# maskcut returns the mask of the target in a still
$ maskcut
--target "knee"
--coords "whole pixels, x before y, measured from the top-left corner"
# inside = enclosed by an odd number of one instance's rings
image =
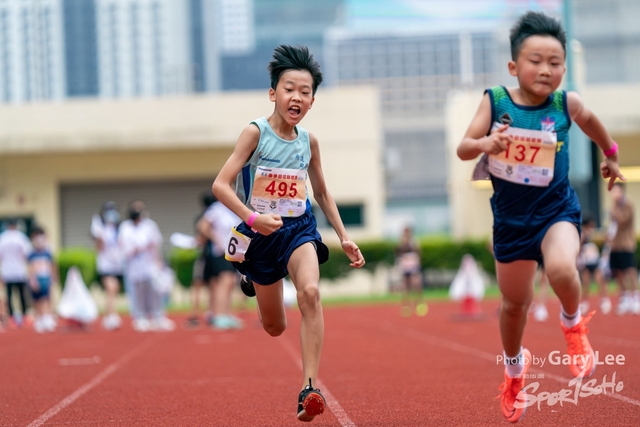
[[[263,327],[266,332],[271,336],[276,337],[282,335],[282,334],[286,329],[286,325],[287,327],[286,321],[284,322],[264,322],[263,320]]]
[[[568,285],[579,282],[579,277],[575,263],[557,262],[558,263],[553,263],[549,266],[545,265],[546,272],[550,283],[554,284],[563,285]]]
[[[320,306],[320,295],[319,290],[317,284],[305,286],[297,292],[297,296],[298,304],[301,310],[318,307]]]
[[[511,301],[504,298],[502,302],[501,310],[507,313],[512,316],[519,316],[528,313],[531,303],[531,299],[520,301]]]

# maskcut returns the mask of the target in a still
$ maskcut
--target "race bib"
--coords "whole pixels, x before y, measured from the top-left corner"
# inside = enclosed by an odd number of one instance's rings
[[[553,178],[557,140],[556,133],[550,132],[508,127],[504,132],[512,137],[513,141],[506,150],[496,155],[489,155],[489,172],[494,176],[512,182],[524,185],[542,187],[548,186]],[[500,124],[494,124],[494,129]]]
[[[306,182],[307,172],[303,170],[277,168],[273,168],[258,166],[256,170],[250,202],[251,206],[259,213],[266,213],[277,214],[286,217],[297,217],[303,214],[306,210]]]
[[[234,262],[241,262],[245,261],[245,255],[249,247],[250,243],[252,239],[237,231],[235,227],[233,227],[226,241],[225,258],[226,260]]]

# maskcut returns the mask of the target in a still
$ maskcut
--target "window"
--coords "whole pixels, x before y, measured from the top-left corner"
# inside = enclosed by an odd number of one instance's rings
[[[337,207],[341,218],[345,227],[360,227],[364,226],[364,204],[338,204]],[[318,205],[313,205],[313,212],[317,221],[318,227],[324,228],[331,227],[331,225]]]

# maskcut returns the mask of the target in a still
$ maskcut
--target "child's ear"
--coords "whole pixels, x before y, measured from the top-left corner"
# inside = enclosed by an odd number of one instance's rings
[[[309,106],[309,108],[310,110],[315,100],[315,96],[314,98],[313,96]]]
[[[508,66],[509,71],[510,75],[515,76],[513,77],[517,76],[517,66],[515,61],[509,61]]]
[[[271,102],[275,102],[276,101],[276,97],[275,90],[272,88],[270,88],[269,91],[269,98]]]

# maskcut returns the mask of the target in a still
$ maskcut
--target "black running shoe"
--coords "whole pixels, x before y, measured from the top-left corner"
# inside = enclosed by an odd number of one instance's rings
[[[319,389],[314,389],[311,382],[309,378],[309,385],[302,390],[299,395],[297,410],[297,419],[304,422],[309,422],[313,420],[315,416],[319,415],[323,413],[326,405],[325,399]]]
[[[253,283],[250,279],[246,278],[247,277],[243,275],[241,276],[240,285],[241,289],[244,294],[248,297],[255,297],[256,295],[255,289]]]

